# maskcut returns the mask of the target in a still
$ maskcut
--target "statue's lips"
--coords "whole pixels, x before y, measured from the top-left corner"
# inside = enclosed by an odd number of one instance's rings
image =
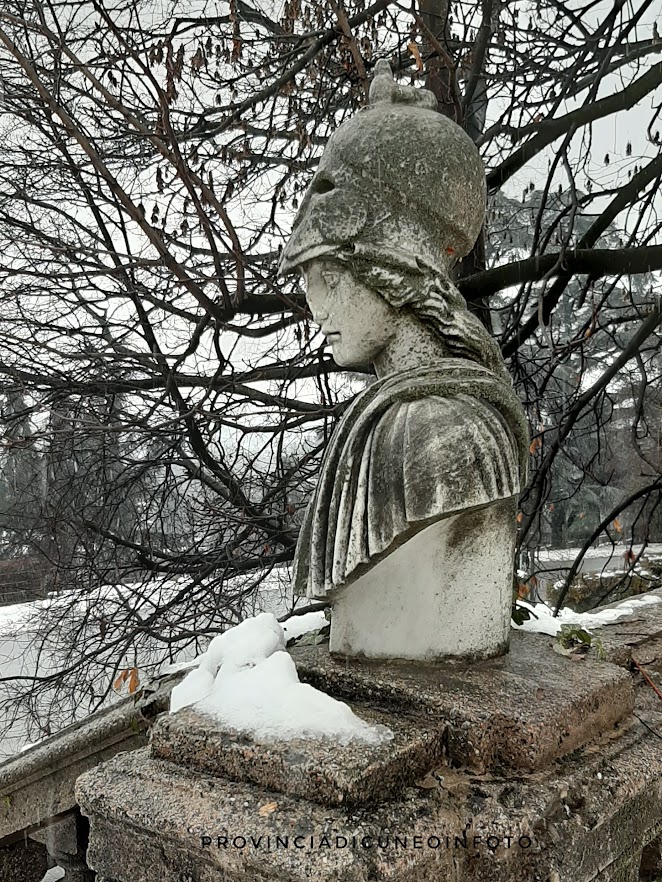
[[[323,331],[324,336],[328,341],[332,343],[340,339],[341,335],[340,332]]]

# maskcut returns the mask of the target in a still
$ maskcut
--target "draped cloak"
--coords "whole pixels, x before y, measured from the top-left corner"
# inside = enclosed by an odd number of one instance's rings
[[[357,396],[334,431],[323,459],[319,480],[304,517],[295,555],[293,585],[295,593],[323,599],[337,587],[356,579],[365,564],[373,563],[397,547],[398,543],[437,520],[460,511],[517,495],[526,476],[528,449],[528,429],[523,410],[507,379],[468,359],[447,358],[437,364],[386,375]]]

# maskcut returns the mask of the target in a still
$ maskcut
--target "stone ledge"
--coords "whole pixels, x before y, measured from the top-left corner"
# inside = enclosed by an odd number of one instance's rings
[[[292,652],[301,680],[352,704],[358,710],[361,705],[382,707],[398,713],[415,714],[446,726],[448,759],[454,764],[485,771],[502,767],[530,771],[543,768],[557,758],[574,751],[631,714],[634,700],[631,676],[619,666],[590,657],[576,664],[552,651],[552,639],[536,634],[513,632],[510,652],[504,657],[474,663],[444,662],[428,666],[414,663],[335,660],[325,647],[296,647]]]
[[[646,652],[653,643],[659,645],[662,640],[662,603],[647,605],[642,605],[631,614],[616,622],[597,628],[591,628],[591,632],[604,642],[608,659],[627,666],[633,654],[639,661],[639,653]],[[599,607],[595,612],[619,607],[620,601]],[[662,589],[655,589],[645,594],[649,596],[656,596],[662,600]],[[639,596],[634,596],[627,600],[636,601]]]
[[[110,758],[120,751],[134,750],[144,745],[155,716],[168,708],[170,689],[179,677],[167,680],[155,690],[140,697],[126,699],[75,724],[64,729],[40,743],[0,764],[0,846],[24,839],[24,831],[34,829],[50,819],[75,810],[74,784],[77,777],[88,769]]]
[[[426,725],[425,721],[412,722],[360,707],[360,716],[370,723],[386,725],[394,732],[394,739],[381,745],[352,744],[344,746],[331,741],[296,740],[265,744],[257,743],[248,735],[225,729],[210,716],[186,709],[158,720],[151,732],[151,755],[187,767],[232,780],[254,783],[271,790],[304,798],[327,805],[356,805],[383,801],[396,795],[432,768],[442,757],[445,730],[443,726]]]
[[[453,855],[451,850],[402,851],[381,855],[360,846],[361,837],[389,830],[409,837],[429,835],[430,830],[443,837],[461,829],[453,807],[435,804],[419,791],[409,790],[399,803],[385,803],[376,809],[326,808],[251,785],[224,781],[150,757],[146,749],[113,760],[87,773],[77,783],[77,795],[93,826],[87,860],[97,872],[119,880],[135,882],[189,878],[195,882],[245,882],[250,879],[296,882],[312,879],[351,882],[387,878],[392,882],[434,881],[453,877]],[[326,838],[335,845],[337,835],[348,840],[348,847],[317,847]],[[236,836],[245,838],[249,846],[232,847]],[[219,847],[218,837],[231,843]],[[352,847],[353,838],[357,838],[358,847]],[[206,846],[203,836],[212,840]]]

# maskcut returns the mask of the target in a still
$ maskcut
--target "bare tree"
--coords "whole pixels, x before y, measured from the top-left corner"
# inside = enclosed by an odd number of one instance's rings
[[[659,528],[660,439],[655,417],[660,400],[659,187],[662,170],[659,128],[662,47],[651,0],[614,0],[607,15],[594,4],[539,0],[529,8],[488,0],[479,4],[431,0],[412,6],[388,0],[316,3],[287,0],[282,10],[237,0],[181,15],[175,2],[6,0],[0,13],[0,275],[4,308],[0,317],[0,392],[4,406],[4,472],[29,475],[0,505],[4,556],[38,554],[53,562],[62,596],[44,618],[55,667],[20,682],[23,711],[48,727],[46,703],[66,714],[99,706],[120,670],[149,666],[243,616],[265,574],[292,559],[300,514],[330,432],[357,387],[357,378],[340,372],[311,326],[300,283],[275,276],[277,253],[330,131],[366,102],[368,80],[377,59],[388,58],[398,78],[432,88],[441,110],[465,127],[484,153],[490,196],[488,220],[475,250],[458,269],[458,284],[470,305],[499,339],[532,421],[531,474],[521,502],[519,542],[523,552],[551,539],[563,541],[579,493],[588,499],[573,535],[586,544],[624,524],[637,541]],[[629,452],[627,481],[613,463],[624,443]],[[94,607],[84,597],[122,583]],[[638,120],[614,136],[614,120]]]

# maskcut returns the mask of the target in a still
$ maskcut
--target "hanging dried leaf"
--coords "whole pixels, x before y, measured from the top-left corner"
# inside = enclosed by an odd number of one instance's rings
[[[420,51],[416,43],[412,41],[407,46],[409,53],[411,54],[415,61],[417,69],[420,73],[424,71],[424,65],[420,53]]]
[[[181,45],[178,50],[174,65],[174,75],[177,80],[181,81],[184,64],[184,60],[185,54],[183,45]]]
[[[542,439],[540,436],[536,436],[530,443],[529,450],[530,454],[534,455],[542,446]]]
[[[203,52],[200,46],[195,53],[191,59],[191,67],[194,72],[198,73],[205,65],[205,60]]]
[[[126,681],[130,674],[130,670],[125,668],[119,675],[114,682],[112,687],[116,690],[119,690]]]
[[[129,694],[134,694],[138,688],[140,683],[138,672],[136,668],[131,668],[130,672],[128,688]]]

